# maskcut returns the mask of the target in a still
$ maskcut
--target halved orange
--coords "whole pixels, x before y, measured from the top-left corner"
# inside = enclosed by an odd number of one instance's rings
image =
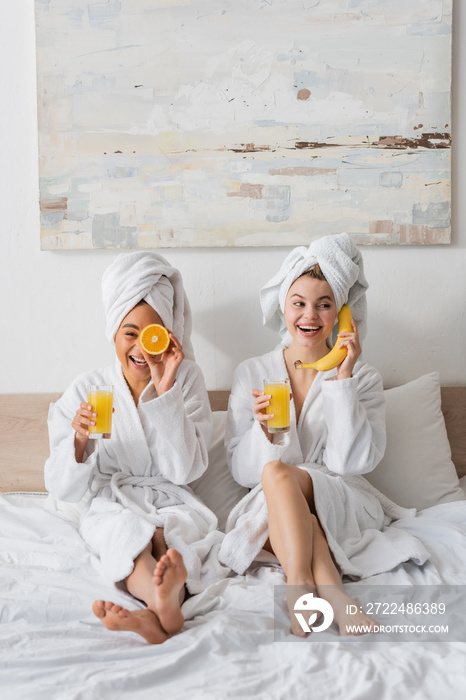
[[[145,352],[152,355],[157,355],[166,351],[170,344],[170,339],[169,334],[166,328],[158,324],[150,324],[141,331],[139,338],[140,345]]]

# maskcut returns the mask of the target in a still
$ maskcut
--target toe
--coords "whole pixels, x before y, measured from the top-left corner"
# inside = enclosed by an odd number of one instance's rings
[[[157,576],[161,578],[166,570],[168,562],[165,561],[163,557],[157,562],[157,565],[154,571],[154,577],[158,577]]]
[[[101,601],[94,601],[92,608],[93,612],[97,617],[101,618],[105,616],[105,612],[104,601],[99,600]]]
[[[299,626],[295,626],[296,625],[290,625],[290,631],[293,635],[298,637],[305,638],[307,636],[303,629],[298,625]]]
[[[164,568],[169,565],[170,561],[169,557],[168,557],[167,553],[166,553],[162,555],[158,563],[159,563],[160,566]]]
[[[171,564],[177,566],[182,564],[183,563],[183,559],[181,554],[176,550],[171,548],[172,549],[168,549],[166,555]]]

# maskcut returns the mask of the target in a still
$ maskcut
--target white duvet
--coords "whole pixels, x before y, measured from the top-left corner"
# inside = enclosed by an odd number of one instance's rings
[[[274,637],[273,585],[284,583],[281,569],[256,564],[242,576],[235,576],[214,584],[184,603],[186,622],[182,632],[158,647],[148,645],[134,633],[109,633],[93,615],[90,607],[95,598],[110,599],[132,608],[139,606],[136,601],[104,580],[97,557],[91,554],[71,523],[45,509],[45,495],[0,495],[0,688],[2,700],[144,699],[148,698],[219,700],[229,698],[280,699],[364,699],[457,700],[466,694],[466,642],[383,643],[368,635],[349,641],[330,628],[334,641],[326,642],[290,637],[284,624]],[[391,572],[363,581],[367,583],[426,584],[466,584],[466,500],[427,509],[416,517],[395,523],[421,540],[432,556],[422,568],[408,562]]]

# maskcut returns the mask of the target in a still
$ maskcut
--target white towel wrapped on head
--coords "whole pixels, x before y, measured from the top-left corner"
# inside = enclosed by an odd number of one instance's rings
[[[169,264],[161,255],[147,251],[137,251],[119,255],[105,271],[102,280],[103,301],[106,317],[106,334],[110,342],[114,342],[115,335],[123,319],[143,299],[158,313],[165,327],[169,329],[181,343],[185,357],[194,361],[194,353],[191,342],[192,322],[190,306],[184,289],[180,272]]]
[[[287,293],[294,281],[318,263],[333,292],[338,313],[345,302],[349,305],[361,338],[365,336],[367,311],[366,292],[368,284],[364,273],[362,255],[347,233],[329,235],[315,241],[308,247],[297,247],[287,256],[278,272],[259,292],[264,324],[279,332],[283,344],[288,345],[290,341],[284,317],[284,306]],[[337,327],[332,334],[332,340],[336,343]]]

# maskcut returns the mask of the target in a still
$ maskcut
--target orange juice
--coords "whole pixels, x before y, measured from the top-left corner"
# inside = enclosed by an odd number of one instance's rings
[[[110,438],[111,434],[113,405],[113,387],[109,386],[90,386],[88,389],[88,403],[92,406],[92,410],[97,413],[96,424],[93,426],[89,426],[90,439],[101,438]]]
[[[274,414],[274,418],[267,421],[267,425],[268,431],[272,433],[279,432],[288,432],[290,427],[290,390],[289,379],[276,381],[264,380],[264,393],[271,395],[270,405],[266,409],[266,413],[270,414]]]

